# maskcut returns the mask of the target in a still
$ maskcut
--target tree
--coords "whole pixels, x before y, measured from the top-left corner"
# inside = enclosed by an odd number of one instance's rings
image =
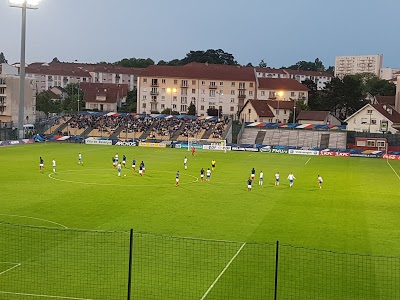
[[[318,59],[320,58],[316,58],[314,62],[306,61],[299,61],[295,64],[288,67],[286,68],[295,70],[314,71],[321,71],[321,72],[325,71],[325,68],[322,62]]]
[[[43,112],[47,115],[50,113],[60,113],[62,110],[61,100],[51,100],[49,94],[45,91],[42,92],[37,94],[36,97],[36,109]]]
[[[52,63],[60,63],[60,60],[56,57],[54,57],[52,61]]]
[[[8,63],[8,61],[7,61],[3,52],[0,52],[0,63]]]
[[[177,111],[171,111],[171,109],[169,108],[164,109],[162,112],[161,110],[161,114],[170,115],[177,115],[181,114]]]
[[[246,64],[246,67],[253,67],[252,63],[250,62]]]
[[[325,71],[326,73],[330,73],[328,74],[334,75],[335,67],[333,66],[329,66]]]
[[[192,116],[196,115],[196,108],[193,102],[191,102],[188,108],[188,110],[187,114],[190,115],[194,115]]]
[[[151,65],[154,65],[154,61],[153,60],[149,58],[145,59],[141,58],[125,58],[121,60],[113,63],[115,65],[124,67],[135,68],[145,68]]]
[[[79,86],[79,84],[75,83],[71,83],[64,87],[64,88],[67,92],[68,96],[67,97],[63,102],[63,110],[66,112],[70,112],[80,110],[83,106],[83,93]],[[79,108],[78,109],[78,105],[79,103]],[[79,98],[79,102],[78,101]]]
[[[363,93],[367,94],[368,93],[373,96],[395,96],[396,92],[396,87],[393,83],[386,80],[383,80],[379,78],[375,75],[371,73],[363,73],[354,75],[357,78],[362,82],[363,86]]]
[[[127,93],[127,98],[125,103],[122,107],[118,108],[118,112],[128,113],[135,112],[136,112],[137,104],[137,89],[135,86],[135,88]]]
[[[259,64],[259,67],[264,68],[268,67],[267,66],[267,63],[262,59]]]
[[[213,50],[215,49],[209,49],[206,51],[200,51],[202,50],[195,51],[191,51],[185,55],[187,56],[181,60],[181,64],[183,65],[192,62],[206,63],[213,64],[235,65],[239,65],[238,64],[233,55],[224,51],[221,49]]]

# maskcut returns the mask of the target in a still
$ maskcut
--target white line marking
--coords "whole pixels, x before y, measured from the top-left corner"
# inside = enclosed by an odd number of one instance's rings
[[[63,225],[62,224],[51,221],[44,219],[32,217],[19,215],[2,214],[0,214],[0,216],[4,216],[15,217],[25,218],[37,220],[46,222],[57,225],[66,229],[68,229],[68,227]]]
[[[310,157],[305,164],[306,166],[307,164],[311,159]]]
[[[62,179],[53,177],[53,172],[47,175],[51,179],[62,182],[80,184],[86,185],[109,186],[125,186],[123,187],[131,186],[140,187],[167,186],[172,184],[167,183],[147,184],[129,184],[105,183],[89,182],[75,181]],[[184,185],[199,182],[199,178],[195,176],[188,174],[181,173],[181,175],[188,176],[194,179],[193,181],[180,183],[180,185]],[[116,169],[87,169],[85,170],[97,171],[106,170],[111,172],[112,171],[116,173]],[[81,171],[77,170],[68,170],[66,171],[57,173],[57,174],[70,173],[77,173]],[[154,170],[152,170],[150,174],[159,172],[175,174],[174,172]],[[128,170],[129,177],[135,176],[139,177],[138,173],[132,174],[131,170]],[[86,172],[84,175],[88,175]],[[116,180],[120,180],[120,178]]]
[[[2,275],[11,270],[20,266],[22,264],[19,263],[17,264],[16,264],[13,266],[2,272],[0,272],[0,275]]]
[[[71,297],[61,296],[43,295],[36,294],[20,293],[12,292],[0,291],[0,294],[20,295],[24,296],[39,297],[51,298],[64,299],[81,300],[93,300],[95,299],[81,298]]]
[[[238,255],[246,244],[245,242],[239,249],[236,253],[231,259],[222,271],[214,281],[205,293],[200,300],[204,300],[207,296],[214,286],[218,281],[224,273],[228,268],[230,265]]]
[[[391,165],[387,159],[387,163],[396,175],[400,181],[400,176],[399,175],[394,169]]]
[[[13,264],[16,265],[21,263],[9,262],[0,262],[0,264]]]

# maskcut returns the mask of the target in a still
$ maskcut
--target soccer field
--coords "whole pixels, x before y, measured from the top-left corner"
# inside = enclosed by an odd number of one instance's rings
[[[339,253],[351,253],[400,258],[400,162],[376,159],[306,156],[262,153],[197,151],[194,157],[186,150],[48,143],[23,146],[0,148],[1,177],[0,221],[4,222],[0,239],[5,246],[0,251],[0,299],[48,299],[51,295],[63,299],[125,299],[127,264],[129,248],[129,229],[134,228],[133,299],[268,299],[273,298],[276,240],[282,245],[282,265],[280,299],[337,299],[338,293],[353,295],[352,299],[389,299],[400,292],[381,287],[383,282],[389,286],[388,279],[400,281],[400,272],[397,258],[395,267],[385,258],[384,262],[358,255],[356,259],[344,260]],[[366,290],[356,279],[346,291],[345,282],[353,281],[352,266],[359,269],[360,265],[364,275],[371,272],[371,278],[363,278],[371,288]],[[127,165],[119,178],[110,159],[117,153],[127,156]],[[200,182],[200,168],[209,169],[214,158],[217,164],[209,182]],[[132,158],[145,163],[146,171],[143,177],[131,169]],[[253,167],[257,170],[252,190],[247,192],[247,180]],[[293,188],[289,188],[287,177],[292,171],[296,178]],[[39,171],[39,156],[44,157],[46,169]],[[280,187],[274,185],[276,171],[281,173]],[[339,283],[322,274],[328,270],[332,276],[341,278]],[[264,185],[258,186],[258,173],[264,172]],[[104,279],[121,289],[108,288],[101,283]],[[52,174],[51,160],[57,160],[57,174]],[[175,174],[179,170],[181,174],[179,187],[175,187]],[[297,283],[296,273],[311,274]],[[16,226],[11,224],[58,228],[45,230],[34,227]],[[83,229],[114,232],[70,231],[65,229]],[[323,188],[318,188],[317,175],[324,179]],[[184,156],[188,156],[188,170],[183,169]],[[78,152],[83,156],[84,165],[78,165]],[[311,286],[318,279],[320,286]],[[42,267],[50,262],[52,268]],[[259,278],[272,278],[266,282]]]

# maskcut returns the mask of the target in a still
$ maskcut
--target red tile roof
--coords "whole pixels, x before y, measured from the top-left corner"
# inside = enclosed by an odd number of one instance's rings
[[[91,78],[91,76],[88,71],[83,70],[77,66],[69,66],[53,65],[49,65],[45,64],[43,65],[36,64],[32,65],[29,65],[26,69],[26,73],[29,74],[39,74],[48,75],[59,76],[78,77],[82,77]]]
[[[394,106],[395,104],[395,96],[375,96],[376,100],[379,104],[389,104]]]
[[[297,70],[289,69],[282,69],[289,74],[294,75],[300,75],[311,76],[315,76],[332,78],[335,77],[331,74],[326,72],[314,71]]]
[[[259,85],[259,89],[272,90],[296,91],[309,91],[309,89],[304,85],[300,83],[296,80],[295,79],[281,78],[260,78],[258,79]]]
[[[252,105],[256,112],[259,117],[274,117],[274,115],[269,106],[268,105],[267,101],[263,100],[249,100],[248,102]]]
[[[93,83],[81,83],[80,86],[84,93],[84,101],[93,103],[117,103],[117,101],[127,96],[128,88],[128,84]],[[104,96],[106,97],[105,101],[98,101],[97,98],[99,96]]]
[[[250,81],[255,82],[255,78],[254,69],[251,67],[246,67],[227,65],[223,65],[200,63],[190,63],[183,66],[165,66],[153,65],[148,67],[141,72],[139,76],[142,77],[152,77],[183,78],[198,79],[244,81]]]
[[[307,120],[320,121],[324,121],[325,119],[330,113],[329,111],[308,111],[304,110],[300,112],[298,116],[298,120]]]
[[[400,124],[400,113],[398,112],[390,105],[372,104],[371,106],[373,107],[389,120],[394,123],[399,124]]]
[[[283,101],[273,100],[262,100],[260,101],[265,101],[270,106],[274,109],[284,109],[293,110],[294,105],[294,101],[282,100]]]
[[[259,67],[255,67],[256,72],[259,72],[273,74],[286,74],[283,69],[267,68],[269,67],[265,68]]]

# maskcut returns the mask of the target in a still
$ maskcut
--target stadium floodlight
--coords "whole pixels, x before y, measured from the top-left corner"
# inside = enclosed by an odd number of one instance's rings
[[[24,6],[28,9],[38,9],[40,0],[9,0],[9,5],[12,7],[24,8]]]
[[[23,126],[24,120],[25,81],[25,54],[26,32],[26,9],[38,9],[38,7],[40,0],[9,0],[10,7],[17,7],[22,9],[22,16],[21,37],[20,70],[19,95],[19,109],[18,122],[19,138],[22,139],[24,138],[24,130]]]
[[[279,92],[277,93],[279,97],[276,99],[278,99],[278,103],[277,116],[277,123],[280,123],[279,117],[279,113],[280,107],[279,108],[280,100],[284,95],[284,91],[280,90],[281,91],[277,91]]]

